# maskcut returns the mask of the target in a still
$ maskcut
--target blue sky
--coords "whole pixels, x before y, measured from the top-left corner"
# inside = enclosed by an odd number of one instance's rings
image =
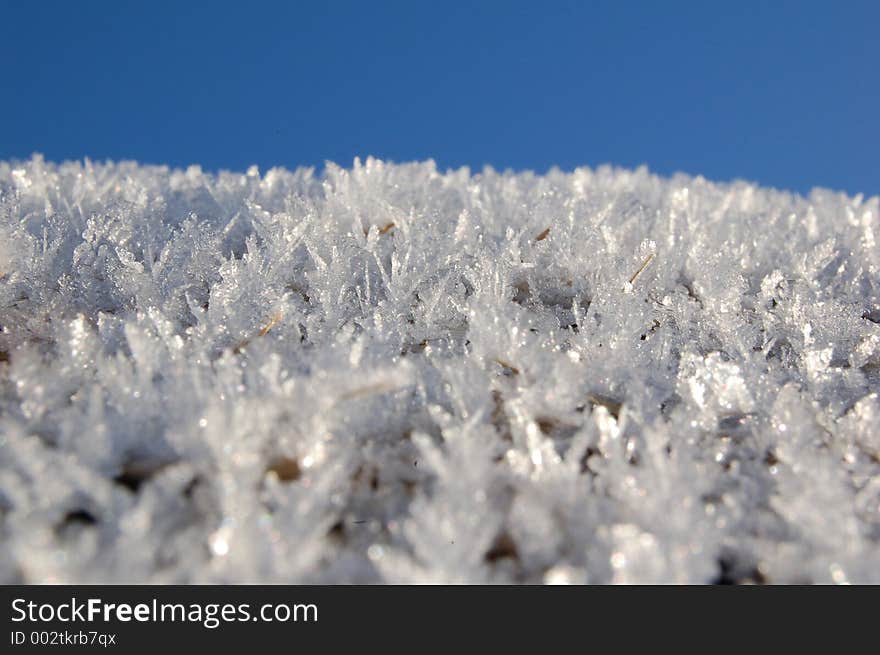
[[[317,165],[329,160],[348,166],[355,156],[373,155],[397,161],[434,158],[441,168],[462,166],[542,170],[608,163],[629,167],[645,164],[662,175],[682,171],[717,180],[740,178],[803,192],[817,185],[854,193],[880,194],[880,2],[513,2],[225,2],[32,2],[0,0],[0,159],[28,157],[35,150],[50,159],[128,159],[179,166],[198,163],[209,169]]]

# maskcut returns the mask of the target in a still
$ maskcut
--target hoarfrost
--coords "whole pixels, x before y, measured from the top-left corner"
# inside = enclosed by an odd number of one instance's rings
[[[607,168],[544,175],[437,170],[432,162],[396,166],[372,159],[351,168],[211,174],[128,163],[47,163],[38,157],[0,164],[0,576],[2,582],[482,582],[880,582],[880,260],[880,201],[817,190],[805,197],[757,187]]]

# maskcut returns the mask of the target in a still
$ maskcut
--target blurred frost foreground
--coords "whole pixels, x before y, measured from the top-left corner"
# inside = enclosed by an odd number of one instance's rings
[[[816,191],[808,199],[739,183],[723,186],[688,177],[660,179],[643,170],[584,169],[568,174],[439,173],[432,163],[394,166],[371,160],[352,169],[212,175],[131,164],[48,164],[37,158],[0,166],[0,581],[40,582],[880,582],[880,208],[877,201]]]

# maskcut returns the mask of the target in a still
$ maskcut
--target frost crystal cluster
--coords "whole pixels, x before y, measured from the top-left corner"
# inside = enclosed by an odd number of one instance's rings
[[[438,170],[432,162],[402,165],[355,161],[353,168],[212,174],[133,164],[47,163],[38,157],[0,165],[0,582],[537,583],[880,582],[880,201],[817,190],[804,197],[746,184],[605,168],[544,175]]]

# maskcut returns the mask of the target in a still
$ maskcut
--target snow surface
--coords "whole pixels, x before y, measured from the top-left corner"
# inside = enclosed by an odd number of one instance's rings
[[[209,174],[133,164],[46,163],[38,155],[28,161],[0,163],[0,576],[2,582],[857,582],[880,582],[880,201],[815,190],[808,198],[749,185],[607,168],[544,175],[438,170],[432,162],[395,166],[371,159],[344,169]]]

